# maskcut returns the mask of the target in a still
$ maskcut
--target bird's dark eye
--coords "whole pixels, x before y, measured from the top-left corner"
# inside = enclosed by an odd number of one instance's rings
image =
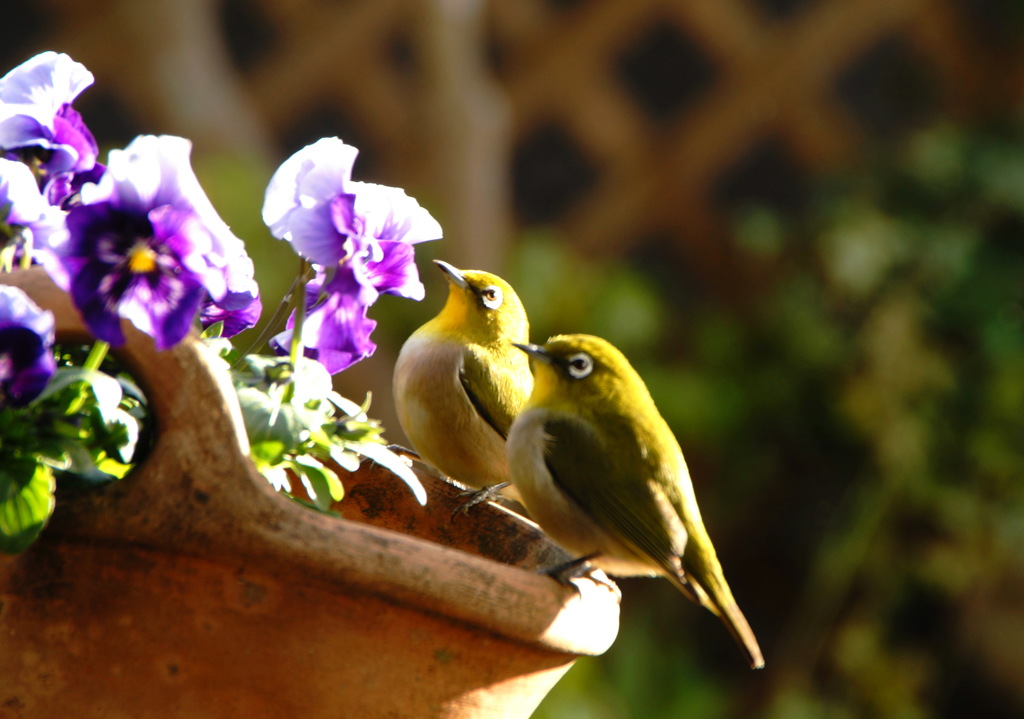
[[[489,309],[496,309],[501,306],[503,299],[503,295],[501,290],[498,286],[491,285],[480,291],[479,295],[484,306]]]
[[[591,357],[587,353],[580,352],[568,358],[567,366],[569,375],[576,379],[581,379],[590,375],[593,369],[593,362]]]

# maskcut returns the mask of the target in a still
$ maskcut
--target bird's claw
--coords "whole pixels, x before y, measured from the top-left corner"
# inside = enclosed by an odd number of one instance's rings
[[[421,461],[421,457],[416,451],[398,444],[390,444],[386,447],[391,453],[416,461]]]
[[[476,490],[469,490],[461,492],[458,497],[468,498],[453,510],[450,518],[454,520],[457,515],[466,513],[473,507],[484,502],[497,500],[501,495],[501,490],[508,486],[508,482],[492,485]]]
[[[596,558],[599,554],[593,554],[574,559],[564,563],[540,570],[538,573],[549,576],[560,584],[574,589],[580,597],[581,593],[579,586],[571,580],[581,578],[586,578],[608,589],[618,596],[622,596],[619,587],[601,571],[591,565],[590,561]]]

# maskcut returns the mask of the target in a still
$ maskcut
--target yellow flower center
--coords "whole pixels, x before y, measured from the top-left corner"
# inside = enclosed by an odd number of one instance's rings
[[[153,272],[157,267],[157,254],[148,244],[143,241],[139,241],[128,251],[128,268],[130,272],[137,274],[143,274]]]

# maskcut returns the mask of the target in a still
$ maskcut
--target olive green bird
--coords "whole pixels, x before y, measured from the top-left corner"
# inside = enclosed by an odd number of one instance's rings
[[[419,457],[445,475],[475,489],[488,489],[488,493],[473,498],[470,505],[488,498],[510,480],[504,443],[513,420],[529,395],[533,383],[528,357],[512,345],[529,341],[528,315],[512,287],[505,280],[484,271],[460,270],[447,263],[434,260],[449,282],[448,298],[440,313],[413,333],[403,345],[394,369],[393,392],[400,425]]]
[[[507,444],[512,479],[528,512],[554,541],[579,558],[559,570],[597,567],[614,576],[663,575],[686,596],[718,615],[746,654],[752,669],[765,665],[757,640],[733,597],[703,523],[682,451],[639,375],[619,350],[603,339],[587,335],[559,335],[542,345],[516,344],[533,359],[534,385],[530,398],[512,426]]]

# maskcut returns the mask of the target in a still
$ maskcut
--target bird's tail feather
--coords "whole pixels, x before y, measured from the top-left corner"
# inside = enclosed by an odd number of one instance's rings
[[[695,581],[691,575],[681,575],[669,574],[668,576],[673,585],[692,601],[703,606],[720,618],[734,639],[746,655],[752,669],[764,668],[764,659],[757,640],[744,615],[735,601],[727,584],[723,577],[718,583],[717,591],[709,591]]]
[[[752,669],[760,669],[764,667],[764,659],[756,638],[745,617],[734,600],[730,600],[718,608],[718,613],[727,628],[735,640],[745,652]]]

